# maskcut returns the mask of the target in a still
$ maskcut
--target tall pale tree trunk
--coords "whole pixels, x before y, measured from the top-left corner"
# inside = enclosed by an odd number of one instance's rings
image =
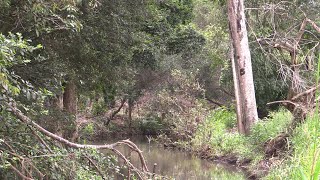
[[[77,101],[76,86],[75,82],[71,80],[67,83],[66,83],[63,96],[63,102],[64,110],[65,110],[70,113],[76,115],[77,111]]]
[[[232,58],[231,57],[233,68],[233,74],[235,86],[235,92],[237,104],[237,108],[238,128],[240,133],[249,134],[251,126],[257,121],[258,117],[256,103],[252,70],[251,58],[248,41],[246,25],[246,21],[244,11],[244,0],[228,0],[228,16],[230,31],[230,35],[233,47],[234,52]]]

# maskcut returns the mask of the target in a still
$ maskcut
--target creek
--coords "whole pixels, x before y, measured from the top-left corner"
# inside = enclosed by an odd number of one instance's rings
[[[164,148],[153,142],[148,141],[147,137],[135,137],[129,139],[136,144],[142,151],[148,165],[149,171],[151,172],[155,171],[155,173],[163,176],[172,177],[169,179],[184,180],[228,180],[233,179],[238,180],[245,179],[243,173],[239,169],[234,166],[223,164],[201,159],[184,152],[176,150]],[[130,149],[124,146],[116,148],[121,151],[126,157],[130,157],[130,161],[137,167],[141,167],[141,164],[136,153],[130,151]],[[112,143],[116,141],[115,139],[109,141],[99,142],[100,143]]]

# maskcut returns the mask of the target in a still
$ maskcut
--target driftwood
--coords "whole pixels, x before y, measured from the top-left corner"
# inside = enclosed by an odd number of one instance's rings
[[[124,160],[129,169],[136,173],[140,180],[141,179],[146,179],[146,175],[150,173],[149,172],[144,156],[142,155],[142,151],[132,142],[128,139],[126,140],[122,140],[115,143],[110,144],[98,145],[87,145],[74,143],[67,140],[55,134],[48,131],[25,115],[17,108],[11,103],[6,103],[6,104],[12,113],[14,115],[22,122],[34,128],[45,135],[46,136],[51,138],[69,147],[79,149],[107,149],[111,151],[117,155],[122,159]],[[139,156],[142,167],[142,170],[141,170],[137,168],[118,150],[114,147],[116,147],[120,145],[124,145],[128,146],[131,150],[136,152]],[[16,170],[15,168],[14,171]]]

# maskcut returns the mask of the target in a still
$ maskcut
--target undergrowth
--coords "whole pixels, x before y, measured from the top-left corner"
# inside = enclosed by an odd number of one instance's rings
[[[284,161],[278,165],[273,167],[268,176],[264,179],[289,179],[316,180],[320,179],[320,129],[319,106],[319,101],[316,101],[316,107],[313,113],[309,113],[305,121],[296,128],[290,138],[292,146],[291,149],[293,150],[292,154],[288,155]],[[320,53],[319,55],[317,67],[317,71],[315,75],[316,85],[317,86],[319,85],[320,75]],[[316,90],[316,99],[319,99],[319,90]]]
[[[320,160],[319,156],[320,150],[320,138],[319,119],[319,115],[309,116],[304,123],[297,127],[293,133],[292,137],[290,137],[292,145],[293,153],[286,158],[282,163],[278,165],[273,167],[269,174],[265,179],[301,179],[305,180],[309,179],[311,180],[315,180],[319,179],[320,167]]]
[[[192,141],[193,146],[194,150],[204,150],[209,148],[212,154],[220,156],[235,156],[239,158],[239,160],[244,159],[250,159],[254,161],[252,162],[257,162],[263,158],[264,153],[263,144],[270,139],[274,138],[280,133],[285,131],[287,126],[290,124],[292,117],[291,113],[284,109],[280,109],[279,111],[271,113],[268,118],[263,119],[258,121],[252,128],[251,134],[249,136],[245,136],[238,133],[236,127],[236,114],[232,111],[228,110],[224,108],[220,108],[212,112],[210,116],[198,127],[195,135]]]
[[[223,108],[214,111],[198,128],[192,140],[193,150],[197,151],[205,150],[217,156],[231,156],[238,157],[239,160],[244,159],[248,159],[252,160],[251,166],[254,166],[264,158],[264,144],[269,140],[274,138],[281,133],[285,133],[293,118],[290,112],[284,109],[281,109],[275,112],[270,113],[269,117],[258,121],[252,128],[250,136],[241,135],[237,133],[236,124],[236,116],[234,112]],[[269,174],[263,179],[292,179],[315,180],[319,179],[320,171],[320,133],[319,116],[317,112],[313,115],[309,115],[306,120],[295,129],[288,139],[288,145],[291,151],[280,157],[277,162],[272,165]]]

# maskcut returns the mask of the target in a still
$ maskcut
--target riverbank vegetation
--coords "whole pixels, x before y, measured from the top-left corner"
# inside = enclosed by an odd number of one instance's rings
[[[278,0],[257,1],[253,0],[183,0],[139,1],[80,0],[76,1],[34,0],[23,1],[13,0],[0,0],[0,179],[166,179],[149,170],[142,151],[128,137],[136,135],[144,135],[167,148],[176,148],[206,159],[241,167],[247,179],[318,179],[320,174],[319,78],[320,66],[320,3],[312,0],[291,2]],[[118,149],[123,145],[137,154],[140,165],[131,164],[129,157]],[[94,145],[89,143],[102,140],[125,139],[110,144]],[[101,153],[100,149],[106,149],[110,153]],[[243,175],[234,175],[237,180]]]

